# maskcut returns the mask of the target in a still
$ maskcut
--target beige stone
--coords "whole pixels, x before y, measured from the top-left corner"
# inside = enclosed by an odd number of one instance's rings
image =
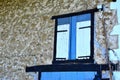
[[[96,42],[100,45],[99,47],[95,47],[95,53],[94,58],[96,63],[101,64],[107,63],[106,62],[107,57],[106,59],[105,53],[102,52],[102,49],[106,49],[105,40],[104,29],[103,22],[103,17],[104,15],[106,25],[107,33],[108,37],[111,37],[109,41],[112,46],[111,48],[116,48],[117,42],[117,37],[113,38],[110,34],[110,33],[115,25],[116,25],[117,21],[116,11],[114,9],[113,11],[109,9],[109,4],[107,1],[101,0],[0,0],[0,80],[33,80],[33,73],[30,74],[25,72],[25,68],[26,66],[30,66],[46,64],[50,64],[52,63],[54,36],[54,20],[51,20],[51,17],[55,15],[64,14],[74,12],[95,8],[98,5],[96,4],[100,4],[104,3],[106,5],[105,12],[100,11],[95,14],[95,24]],[[115,39],[114,40],[114,41],[111,40]]]

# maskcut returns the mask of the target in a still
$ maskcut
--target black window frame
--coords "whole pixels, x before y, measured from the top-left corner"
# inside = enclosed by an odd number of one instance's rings
[[[62,63],[74,63],[72,62],[79,63],[93,63],[94,61],[93,56],[94,58],[94,18],[95,14],[94,16],[95,12],[99,11],[98,10],[97,8],[93,9],[92,9],[84,11],[72,13],[60,15],[54,16],[51,18],[55,20],[55,24],[54,37],[54,44],[53,59],[53,64]],[[63,58],[57,59],[56,56],[56,51],[57,37],[57,30],[58,20],[59,18],[63,18],[75,16],[86,14],[89,14],[87,13],[91,14],[91,26],[90,30],[91,28],[91,33],[90,34],[91,38],[90,41],[91,39],[90,44],[90,54],[89,59],[87,58],[83,59],[85,58],[81,59],[69,60],[65,60],[65,58]],[[88,57],[87,55],[86,57]]]

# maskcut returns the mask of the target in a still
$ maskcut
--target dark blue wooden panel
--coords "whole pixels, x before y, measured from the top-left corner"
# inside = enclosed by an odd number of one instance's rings
[[[69,24],[70,24],[70,21],[71,17],[66,17],[68,18],[59,18],[58,21],[58,25]]]
[[[96,72],[42,72],[41,75],[41,80],[93,80],[96,74]]]
[[[76,16],[77,18],[77,22],[86,21],[91,20],[91,14],[89,12],[88,14],[84,14],[82,15]]]

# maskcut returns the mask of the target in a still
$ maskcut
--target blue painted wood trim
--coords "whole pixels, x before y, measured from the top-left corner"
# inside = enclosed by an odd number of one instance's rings
[[[76,16],[72,16],[74,17],[71,17],[70,28],[70,38],[69,38],[70,40],[69,43],[70,41],[69,46],[69,59],[71,60],[76,59],[76,20],[77,22]]]

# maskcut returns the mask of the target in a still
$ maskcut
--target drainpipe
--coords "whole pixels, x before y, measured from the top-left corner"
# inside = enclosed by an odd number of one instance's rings
[[[111,80],[112,80],[112,68],[109,56],[109,52],[108,48],[109,50],[108,44],[108,40],[105,26],[105,18],[103,14],[102,20],[103,18],[103,26],[105,38],[106,51],[107,63],[109,66],[110,79]],[[98,5],[97,7],[101,12],[102,10],[104,14],[104,6],[103,4],[100,5]]]
[[[112,75],[113,71],[112,73],[112,68],[109,56],[109,52],[108,47],[109,49],[108,44],[108,40],[107,35],[106,31],[107,33],[105,25],[105,18],[103,14],[103,24],[105,39],[106,51],[107,62],[109,66],[109,68],[110,80],[112,80]],[[104,14],[104,5],[102,5],[103,7],[103,12]]]

